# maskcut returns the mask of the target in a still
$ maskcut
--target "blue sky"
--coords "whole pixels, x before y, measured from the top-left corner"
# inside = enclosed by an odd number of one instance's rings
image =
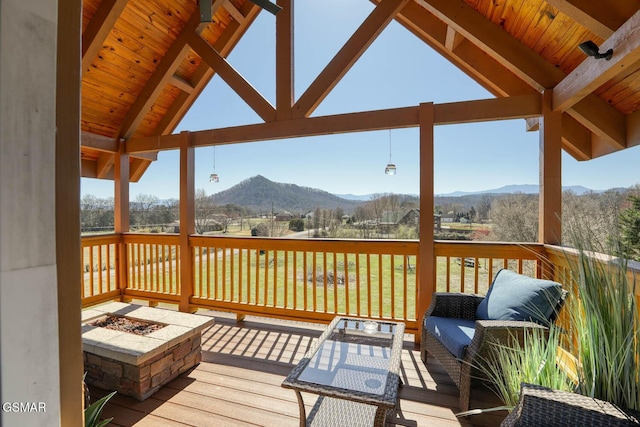
[[[208,177],[214,170],[214,153],[212,147],[196,149],[196,186],[211,194],[230,188],[243,180],[259,174],[273,181],[298,184],[340,194],[403,193],[417,194],[419,190],[418,132],[416,128],[397,130],[346,134],[222,146],[215,149],[215,171],[220,177],[219,183],[210,183]],[[438,103],[490,98],[489,93],[393,20],[312,115],[316,116],[340,113],[419,105],[422,101]],[[435,127],[436,147],[435,188],[436,194],[457,191],[479,191],[511,184],[536,184],[538,180],[538,132],[525,132],[525,120]],[[371,11],[373,4],[366,0],[325,0],[295,3],[295,97],[299,97]],[[275,17],[262,11],[227,60],[275,106]],[[580,185],[597,190],[615,187],[626,187],[639,183],[640,146],[586,162],[579,162],[563,153],[563,185]],[[260,118],[216,75],[175,131],[208,129],[261,122]],[[130,191],[132,199],[139,193],[154,194],[162,199],[179,197],[178,151],[160,152],[139,182],[131,184]],[[113,181],[82,178],[81,192],[102,197],[113,197]],[[390,142],[392,158],[398,169],[397,176],[385,176],[384,169],[389,159]]]

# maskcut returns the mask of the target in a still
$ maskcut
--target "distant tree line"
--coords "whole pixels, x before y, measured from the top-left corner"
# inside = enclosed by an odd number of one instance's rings
[[[417,239],[419,234],[419,222],[399,224],[404,214],[419,207],[419,198],[386,193],[375,194],[366,202],[356,207],[352,215],[346,215],[341,207],[333,209],[317,208],[312,212],[295,214],[285,223],[273,221],[273,210],[269,215],[272,219],[271,223],[252,226],[251,221],[254,212],[247,208],[235,205],[216,205],[213,197],[200,188],[195,197],[196,232],[203,234],[212,223],[217,223],[223,232],[231,221],[239,221],[241,230],[245,226],[262,236],[276,236],[285,234],[287,229],[294,231],[308,230],[310,236],[340,238],[386,238]],[[588,230],[590,239],[607,246],[617,253],[640,261],[640,185],[625,190],[612,190],[600,193],[592,192],[580,195],[567,190],[563,194],[562,208],[563,234],[560,239],[564,246],[577,246],[574,229]],[[463,218],[472,222],[491,224],[486,228],[472,233],[466,237],[452,236],[474,240],[517,242],[534,242],[538,240],[538,195],[518,193],[503,195],[484,195],[475,198],[475,204],[470,206],[451,198],[435,206],[435,213],[449,215],[455,222]],[[139,194],[130,203],[130,222],[132,230],[163,231],[165,226],[179,220],[179,202],[174,199],[161,201],[154,195]],[[86,194],[81,201],[82,232],[112,231],[114,224],[114,198],[101,198]]]

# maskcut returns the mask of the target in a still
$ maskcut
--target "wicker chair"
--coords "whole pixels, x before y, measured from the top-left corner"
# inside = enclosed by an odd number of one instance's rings
[[[522,383],[519,403],[502,423],[500,427],[535,427],[540,426],[553,427],[576,426],[609,426],[618,427],[640,425],[640,415],[637,411],[623,410],[608,402],[569,392],[554,390],[544,387]]]
[[[546,327],[538,323],[520,320],[476,320],[476,310],[485,297],[470,294],[448,293],[435,293],[430,306],[424,315],[421,345],[421,359],[426,365],[427,351],[439,361],[453,380],[460,391],[460,408],[463,412],[469,409],[470,393],[472,385],[476,385],[484,382],[482,373],[477,368],[481,362],[487,358],[491,349],[495,342],[508,344],[515,339],[522,343],[525,332],[535,329],[546,331]],[[440,339],[429,331],[426,325],[427,319],[431,316],[469,320],[475,321],[475,331],[469,345],[465,349],[461,358],[457,357],[442,343]],[[548,321],[553,323],[567,296],[567,291],[561,291],[561,297]]]

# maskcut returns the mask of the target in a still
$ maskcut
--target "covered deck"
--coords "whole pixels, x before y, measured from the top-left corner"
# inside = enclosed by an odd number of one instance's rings
[[[435,290],[483,293],[499,267],[570,283],[562,242],[562,151],[585,161],[640,145],[640,4],[636,1],[578,2],[574,0],[476,0],[372,0],[371,12],[300,96],[294,93],[294,0],[277,0],[282,9],[276,19],[276,80],[273,100],[266,99],[226,59],[260,12],[259,2],[247,0],[60,0],[2,1],[0,23],[2,29],[0,97],[2,260],[1,372],[3,400],[47,402],[47,414],[2,413],[2,425],[82,425],[82,344],[79,320],[82,307],[113,300],[172,304],[181,311],[212,310],[263,317],[241,321],[223,317],[206,333],[204,362],[188,375],[178,378],[142,404],[117,396],[106,409],[122,425],[198,425],[230,423],[281,425],[298,423],[294,394],[279,387],[282,379],[325,323],[338,313],[404,321],[409,333],[419,337],[421,319]],[[420,197],[421,223],[418,241],[362,241],[319,239],[302,243],[270,238],[250,239],[205,237],[194,234],[194,168],[196,147],[411,127],[419,129]],[[540,135],[538,240],[530,244],[438,242],[433,238],[435,126],[519,118]],[[438,104],[427,98],[411,105],[321,116],[313,113],[393,19],[476,81],[494,97]],[[131,234],[129,220],[130,182],[137,182],[162,151],[179,150],[180,235]],[[421,365],[413,339],[407,336],[404,355],[405,383],[401,395],[402,414],[419,425],[460,425],[454,416],[458,392],[436,363]],[[215,73],[221,77],[259,117],[257,123],[174,134],[178,124]],[[115,233],[103,236],[80,238],[80,177],[114,180]],[[308,286],[297,271],[337,272],[341,265],[349,266],[344,287],[331,287],[326,279]],[[577,47],[586,40],[614,53],[610,60],[587,57]],[[473,266],[454,261],[474,259]]]
[[[118,426],[142,426],[146,425],[181,426],[193,425],[202,426],[299,426],[298,406],[294,393],[281,387],[281,382],[305,353],[313,339],[319,336],[324,326],[320,324],[273,320],[251,316],[239,323],[233,315],[205,310],[201,314],[214,316],[217,322],[203,334],[203,360],[196,368],[174,380],[142,403],[130,397],[116,395],[105,408],[104,415],[113,418],[112,424]],[[474,416],[466,420],[456,418],[458,400],[456,387],[437,361],[430,357],[426,367],[420,359],[419,351],[411,335],[407,335],[402,357],[402,386],[400,392],[400,415],[409,425],[438,427],[484,425],[497,425],[507,413],[496,412],[492,415]],[[488,390],[477,390],[474,394],[474,407],[498,406],[499,402]],[[104,391],[96,389],[91,391],[96,397],[103,395]],[[313,395],[304,401],[313,403]]]

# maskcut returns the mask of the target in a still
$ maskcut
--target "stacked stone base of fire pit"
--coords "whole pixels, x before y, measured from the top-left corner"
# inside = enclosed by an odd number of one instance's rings
[[[212,317],[184,313],[123,303],[112,303],[83,311],[83,339],[84,361],[87,383],[106,390],[116,390],[120,393],[131,396],[141,401],[149,397],[165,384],[196,365],[201,361],[201,331],[215,322]],[[143,336],[89,325],[86,323],[106,315],[115,315],[143,321],[164,324],[163,328]]]

